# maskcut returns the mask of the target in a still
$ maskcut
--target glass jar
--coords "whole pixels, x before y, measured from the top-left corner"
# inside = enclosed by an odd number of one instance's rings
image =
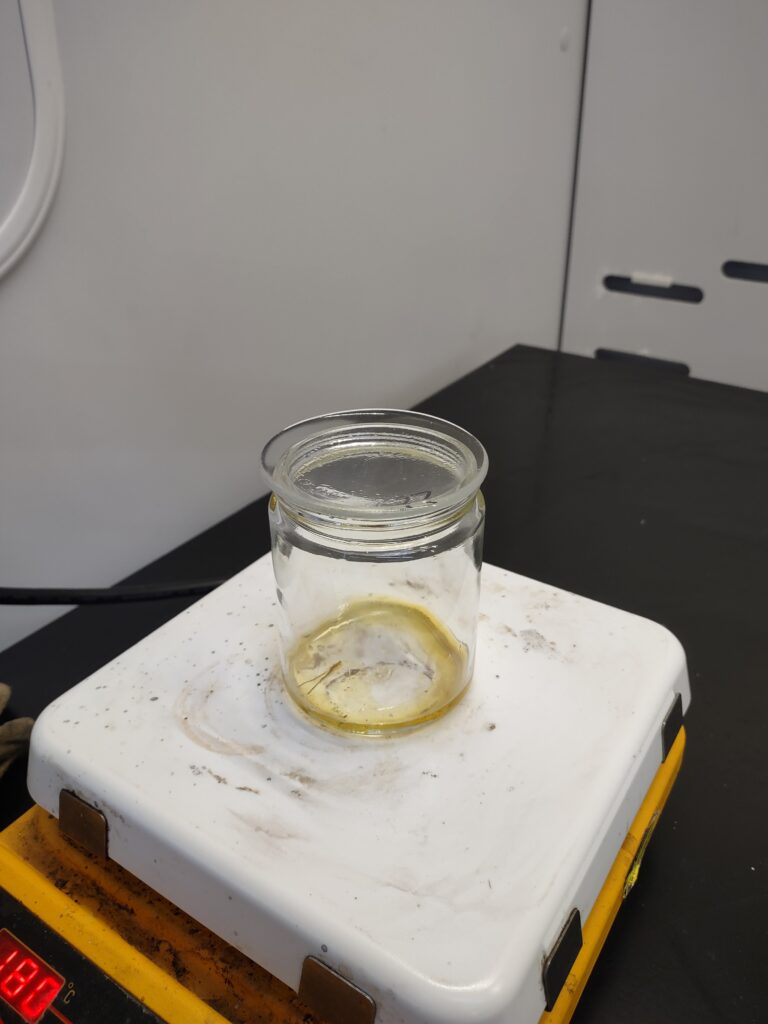
[[[470,681],[474,664],[485,504],[479,489],[487,470],[487,454],[478,440],[461,428],[443,420],[414,412],[372,409],[335,413],[296,423],[272,438],[263,451],[262,464],[273,491],[269,505],[273,563],[279,604],[282,669],[288,693],[306,713],[328,725],[355,732],[380,734],[436,719],[460,699]]]

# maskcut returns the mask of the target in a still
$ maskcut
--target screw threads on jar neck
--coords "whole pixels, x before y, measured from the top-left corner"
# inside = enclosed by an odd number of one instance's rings
[[[363,560],[368,559],[404,560],[428,556],[461,542],[474,533],[483,522],[485,506],[482,492],[478,492],[467,501],[452,509],[441,509],[429,515],[401,520],[393,519],[375,522],[328,516],[293,507],[273,492],[270,503],[270,518],[283,529],[293,530],[303,535],[303,545],[317,548],[318,553],[336,551],[340,557]]]
[[[423,414],[390,410],[360,410],[319,417],[293,425],[274,437],[263,450],[262,466],[275,494],[291,516],[312,528],[322,530],[360,531],[373,538],[380,532],[407,529],[415,534],[437,530],[461,516],[478,491],[487,470],[487,456],[481,444],[472,435],[453,424]]]

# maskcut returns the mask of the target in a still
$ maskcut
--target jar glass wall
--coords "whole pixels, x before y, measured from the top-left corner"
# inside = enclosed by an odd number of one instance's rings
[[[487,470],[487,454],[474,436],[446,421],[416,413],[387,410],[358,410],[305,420],[276,435],[264,449],[262,463],[273,490],[269,506],[273,563],[278,595],[282,669],[287,691],[305,712],[328,725],[352,731],[376,734],[421,724],[439,716],[460,699],[470,681],[474,662],[485,503],[478,490]]]

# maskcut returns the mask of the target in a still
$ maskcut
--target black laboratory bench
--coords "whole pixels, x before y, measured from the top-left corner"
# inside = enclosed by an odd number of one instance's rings
[[[643,862],[640,881],[623,906],[574,1017],[575,1024],[757,1024],[768,1019],[768,994],[764,988],[768,949],[768,599],[768,394],[700,381],[660,368],[601,361],[517,346],[423,402],[419,409],[460,423],[484,441],[491,465],[484,489],[488,511],[484,558],[489,562],[663,623],[679,637],[687,653],[694,702],[687,717],[688,743],[683,768]],[[84,607],[69,613],[0,654],[0,679],[13,686],[12,715],[37,715],[48,702],[189,605],[188,598],[147,603]],[[229,577],[269,549],[265,498],[259,500],[124,581],[145,583]],[[6,825],[28,806],[23,764],[16,764],[0,783],[0,826]]]

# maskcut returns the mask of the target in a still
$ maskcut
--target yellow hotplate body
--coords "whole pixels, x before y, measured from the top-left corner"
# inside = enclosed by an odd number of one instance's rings
[[[5,890],[124,989],[169,1024],[338,1024],[316,1015],[293,991],[112,861],[89,854],[62,835],[55,818],[36,806],[0,834],[0,881]],[[665,761],[661,765],[606,879],[594,907],[582,927],[583,946],[552,1010],[543,1014],[537,1024],[568,1024],[621,905],[635,884],[646,847],[681,766],[686,732],[681,729]],[[76,1024],[78,993],[72,992],[65,1006]]]

